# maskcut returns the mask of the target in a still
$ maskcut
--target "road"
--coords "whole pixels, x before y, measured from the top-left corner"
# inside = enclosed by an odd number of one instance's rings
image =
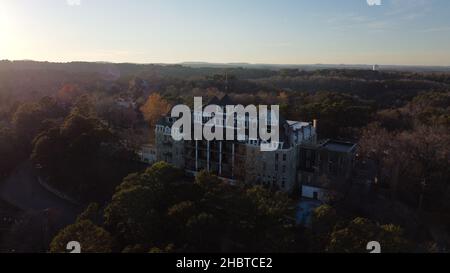
[[[64,226],[68,224],[73,223],[76,217],[81,211],[80,207],[60,198],[47,190],[39,184],[35,171],[31,163],[28,161],[19,165],[13,173],[4,181],[0,183],[0,198],[10,203],[27,212],[38,212],[50,209],[58,214],[55,220],[58,226]]]

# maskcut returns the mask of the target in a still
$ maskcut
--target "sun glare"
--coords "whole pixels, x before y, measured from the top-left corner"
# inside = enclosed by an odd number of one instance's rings
[[[10,15],[8,15],[8,12],[5,6],[2,6],[0,9],[0,30],[5,31],[9,26],[10,19]]]
[[[14,40],[13,42],[14,36],[14,26],[13,17],[8,8],[7,8],[4,3],[0,9],[0,58],[7,58],[6,54],[11,54],[10,50],[13,48]]]

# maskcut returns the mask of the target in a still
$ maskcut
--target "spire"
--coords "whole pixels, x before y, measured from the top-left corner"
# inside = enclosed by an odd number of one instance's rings
[[[225,92],[228,93],[228,74],[229,73],[225,72]]]

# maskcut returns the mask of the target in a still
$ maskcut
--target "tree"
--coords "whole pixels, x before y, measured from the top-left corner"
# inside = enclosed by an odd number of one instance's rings
[[[360,128],[364,126],[369,122],[374,110],[371,103],[354,96],[345,93],[325,92],[318,92],[312,95],[308,95],[301,93],[292,98],[288,107],[291,118],[298,120],[308,120],[319,119],[318,133],[323,138],[331,137],[334,138],[343,137],[349,128]],[[345,137],[352,137],[351,135]]]
[[[85,211],[80,214],[77,218],[78,223],[79,222],[84,220],[88,220],[94,223],[95,224],[101,224],[102,222],[102,212],[100,209],[99,205],[96,203],[92,203],[88,205],[88,206],[85,210]]]
[[[135,154],[122,145],[109,129],[99,119],[82,115],[78,113],[72,113],[65,119],[64,123],[42,133],[35,138],[33,151],[31,158],[35,164],[39,164],[41,173],[53,187],[64,192],[75,199],[86,201],[103,201],[110,198],[115,188],[127,174],[138,169],[134,163]]]
[[[390,156],[395,155],[394,149],[397,145],[397,142],[395,138],[393,133],[389,133],[386,129],[382,128],[378,123],[373,123],[364,128],[363,130],[361,138],[359,142],[359,152],[362,159],[370,159],[375,163],[376,167],[376,179],[379,181],[382,177],[382,171],[389,166],[385,166],[385,161],[389,155]]]
[[[420,94],[411,101],[407,107],[409,113],[416,118],[416,123],[428,126],[443,126],[450,129],[450,114],[449,110],[450,100],[450,92],[425,92]]]
[[[171,105],[157,93],[152,93],[154,94],[150,95],[145,103],[140,109],[143,115],[144,115],[144,119],[148,122],[150,127],[153,128],[158,120],[169,112],[171,108]]]
[[[107,226],[116,232],[123,241],[129,244],[143,244],[147,246],[157,244],[164,233],[163,211],[160,207],[164,201],[161,197],[161,191],[156,187],[153,188],[149,187],[138,186],[121,191],[115,194],[111,202],[105,211],[105,218]]]
[[[336,210],[332,207],[328,205],[322,205],[314,210],[313,212],[312,219],[312,228],[316,233],[321,234],[327,234],[333,231],[334,228],[337,224],[339,220]]]
[[[403,236],[403,231],[400,227],[393,225],[380,225],[364,218],[355,218],[353,221],[349,222],[347,226],[341,229],[338,229],[333,232],[330,237],[330,241],[327,250],[331,252],[354,253],[367,253],[366,246],[371,241],[376,241],[380,243],[382,248],[382,252],[386,253],[393,252],[406,252],[411,251],[411,247],[408,242]]]
[[[376,237],[377,227],[367,219],[361,218],[356,218],[348,224],[348,226],[342,229],[339,229],[333,232],[330,236],[330,242],[327,250],[331,252],[356,253],[362,253],[366,252],[366,246],[368,242],[372,241],[376,241]]]
[[[405,253],[406,252],[410,252],[414,250],[414,248],[408,240],[404,236],[404,232],[402,228],[398,226],[391,224],[386,225],[381,225],[379,235],[379,241],[383,248],[384,253],[385,252],[397,253],[401,252]]]
[[[272,251],[286,251],[292,248],[296,234],[289,216],[293,214],[291,201],[285,194],[269,192],[261,187],[249,188],[233,186],[223,182],[216,176],[203,171],[197,175],[195,184],[183,181],[182,173],[167,163],[159,162],[142,173],[129,175],[117,189],[116,193],[105,211],[106,226],[116,234],[122,243],[127,246],[127,251],[132,251],[134,245],[139,245],[145,248],[154,248],[163,249],[168,245],[173,245],[173,249],[192,252],[247,251],[267,252]]]
[[[97,114],[95,111],[95,109],[92,97],[86,94],[85,94],[76,98],[74,102],[73,106],[71,110],[71,114],[75,116],[95,117]]]
[[[310,239],[312,242],[310,249],[310,251],[317,252],[323,252],[326,248],[330,240],[330,236],[339,223],[339,217],[335,209],[328,205],[323,205],[313,210],[312,214]]]
[[[403,132],[397,136],[398,142],[397,150],[395,151],[396,159],[394,156],[391,161],[385,164],[398,165],[398,176],[393,178],[396,180],[396,191],[401,199],[411,205],[416,205],[418,209],[424,209],[430,211],[440,210],[442,212],[450,209],[448,201],[450,185],[450,171],[448,167],[450,164],[450,136],[447,130],[435,128],[420,127],[411,132]]]
[[[211,192],[216,190],[220,190],[220,187],[223,186],[223,182],[216,176],[204,170],[202,170],[196,175],[196,179],[195,181],[197,185],[198,185],[207,192]]]
[[[161,243],[164,239],[165,230],[164,226],[167,210],[170,205],[177,197],[172,188],[176,181],[181,179],[181,172],[167,163],[159,162],[141,174],[133,174],[124,179],[124,182],[119,186],[110,203],[105,210],[105,223],[112,230],[128,245],[139,244],[149,247]]]
[[[54,234],[54,226],[48,220],[41,210],[38,212],[28,212],[18,215],[20,217],[20,221],[16,221],[4,235],[2,244],[6,246],[6,248],[17,253],[39,253],[44,252],[47,250],[50,240]]]
[[[292,217],[294,204],[285,194],[271,192],[261,187],[252,188],[232,185],[223,182],[218,177],[206,172],[199,173],[194,184],[184,178],[183,172],[164,162],[158,162],[143,172],[131,174],[117,187],[112,199],[104,211],[104,227],[112,233],[118,243],[118,249],[125,252],[171,252],[175,251],[192,252],[209,252],[240,251],[255,252],[292,251],[301,236],[298,235],[299,230],[295,228]],[[79,221],[90,221],[98,216],[98,206],[92,205],[78,217]]]
[[[77,85],[73,84],[65,84],[58,92],[56,95],[57,100],[62,104],[69,105],[74,103],[75,99],[83,94],[83,93]]]
[[[8,175],[15,167],[18,163],[21,156],[15,140],[12,131],[7,129],[0,129],[0,179]]]
[[[250,204],[245,212],[246,217],[249,221],[248,225],[252,227],[249,231],[249,237],[253,239],[246,247],[247,250],[263,252],[286,252],[291,250],[294,246],[297,230],[292,218],[294,214],[294,202],[284,193],[271,191],[266,189],[261,186],[256,186],[248,189],[244,193]],[[242,222],[241,216],[238,216]]]
[[[116,128],[122,131],[125,129],[132,129],[138,120],[138,114],[132,105],[128,107],[119,105],[116,98],[112,97],[100,97],[96,99],[96,103],[95,105],[96,111],[101,118],[108,122],[109,126]]]
[[[55,236],[50,245],[50,252],[57,253],[62,253],[67,252],[66,247],[69,242],[76,241],[80,243],[82,253],[108,253],[113,252],[115,243],[113,238],[109,232],[88,220],[82,220],[76,222],[76,223],[67,227],[62,230]]]
[[[36,104],[22,104],[17,110],[13,117],[13,126],[16,135],[19,141],[26,147],[30,146],[33,139],[39,132],[41,125],[42,119],[41,112],[39,108]]]
[[[413,121],[411,116],[407,112],[402,109],[387,109],[378,112],[376,118],[377,122],[379,122],[381,127],[386,129],[391,132],[409,130],[413,128]]]
[[[423,202],[424,208],[428,208],[432,210],[439,208],[450,208],[446,205],[448,198],[447,194],[449,187],[448,180],[449,182],[450,173],[448,168],[450,155],[450,138],[446,128],[417,126],[414,130],[395,133],[389,132],[378,125],[372,124],[365,129],[359,145],[362,158],[369,158],[375,162],[377,166],[377,176],[379,181],[386,185],[390,186],[393,198],[398,198],[412,207],[417,208],[421,207]]]
[[[36,103],[28,103],[20,105],[14,114],[12,123],[15,135],[22,146],[24,151],[28,153],[32,146],[33,139],[40,133],[46,130],[45,122],[49,119],[55,119],[60,118],[64,115],[64,111],[59,106],[53,98],[45,97]]]
[[[136,186],[153,187],[161,189],[161,193],[166,193],[166,203],[168,203],[174,199],[179,199],[175,193],[176,190],[180,194],[184,194],[175,189],[179,187],[182,188],[184,183],[180,183],[183,179],[183,172],[172,165],[165,162],[157,162],[143,172],[141,173],[135,173],[131,174],[125,178],[121,184],[116,188],[116,193],[124,190],[132,188]]]
[[[215,176],[205,172],[200,172],[196,179],[196,184],[200,186],[203,192],[203,197],[196,203],[194,216],[188,221],[190,228],[195,223],[201,222],[209,227],[202,236],[202,241],[198,237],[188,240],[198,242],[190,244],[198,251],[211,249],[229,251],[269,252],[274,251],[288,251],[293,246],[294,236],[294,229],[289,217],[294,214],[291,210],[293,205],[291,200],[283,193],[272,192],[259,186],[253,187],[233,186],[223,182]],[[193,211],[192,207],[187,211]],[[198,234],[194,231],[193,235]]]

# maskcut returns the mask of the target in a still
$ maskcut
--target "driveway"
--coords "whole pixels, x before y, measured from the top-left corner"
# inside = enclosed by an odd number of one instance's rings
[[[19,165],[13,173],[4,181],[0,183],[0,198],[10,203],[27,212],[35,212],[49,210],[57,214],[56,221],[58,226],[64,226],[68,224],[73,223],[76,217],[81,211],[80,207],[60,198],[47,190],[39,184],[36,174],[31,162],[27,161]]]
[[[323,204],[319,201],[310,199],[304,199],[300,200],[297,206],[297,211],[296,216],[297,224],[298,224],[309,227],[311,226],[312,215],[314,210],[318,207],[319,207]]]

